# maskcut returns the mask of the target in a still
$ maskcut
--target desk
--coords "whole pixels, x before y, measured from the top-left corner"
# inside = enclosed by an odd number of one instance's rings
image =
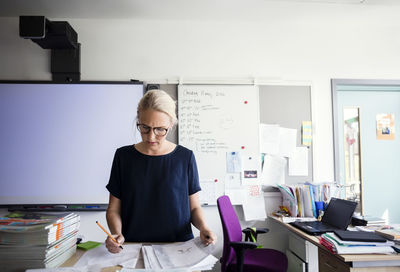
[[[367,272],[371,271],[378,272],[400,271],[400,254],[383,255],[377,254],[343,254],[341,255],[332,253],[319,243],[318,237],[309,235],[302,231],[286,223],[282,222],[279,218],[271,216],[270,219],[284,227],[297,237],[299,237],[318,247],[318,267],[320,272],[330,272],[337,271],[344,272],[348,271],[361,272]]]

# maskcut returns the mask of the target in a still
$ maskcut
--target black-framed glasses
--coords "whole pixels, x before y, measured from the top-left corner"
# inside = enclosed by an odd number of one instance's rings
[[[165,136],[167,133],[169,129],[168,128],[160,127],[151,127],[143,124],[139,124],[138,122],[137,127],[141,134],[146,134],[150,133],[150,130],[153,130],[153,133],[157,136]]]

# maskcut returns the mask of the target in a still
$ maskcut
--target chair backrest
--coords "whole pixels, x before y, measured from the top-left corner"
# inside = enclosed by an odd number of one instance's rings
[[[242,241],[242,233],[240,223],[235,211],[228,196],[224,195],[217,199],[217,203],[222,225],[224,238],[223,245],[223,252],[221,260],[221,268],[222,272],[226,271],[227,266],[236,256],[234,251],[229,245],[230,242],[235,241]]]

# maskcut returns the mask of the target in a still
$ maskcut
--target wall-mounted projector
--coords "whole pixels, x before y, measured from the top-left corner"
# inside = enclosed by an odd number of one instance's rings
[[[68,22],[64,21],[51,21],[45,18],[45,16],[20,16],[19,21],[19,36],[26,39],[30,39],[44,49],[51,49],[51,69],[53,81],[65,82],[80,81],[80,43],[78,43],[78,35]]]
[[[43,16],[20,16],[20,37],[24,38],[29,39],[36,43],[44,49],[76,49],[78,46],[77,40],[78,36],[74,29],[70,25],[67,21],[51,21],[47,19]]]

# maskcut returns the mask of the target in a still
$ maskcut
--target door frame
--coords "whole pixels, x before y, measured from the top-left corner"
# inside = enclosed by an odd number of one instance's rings
[[[332,114],[333,135],[334,173],[334,177],[335,181],[338,185],[342,185],[343,180],[340,180],[340,174],[339,139],[339,126],[343,125],[341,120],[339,120],[338,97],[338,92],[353,91],[376,91],[383,87],[385,88],[385,91],[400,91],[400,80],[390,80],[368,79],[331,79]],[[361,210],[362,215],[364,208],[363,202],[362,167],[362,159],[361,142],[360,144],[360,176],[361,186],[360,190],[361,194],[360,198]],[[342,88],[346,86],[348,89]],[[354,89],[350,88],[354,85]]]

